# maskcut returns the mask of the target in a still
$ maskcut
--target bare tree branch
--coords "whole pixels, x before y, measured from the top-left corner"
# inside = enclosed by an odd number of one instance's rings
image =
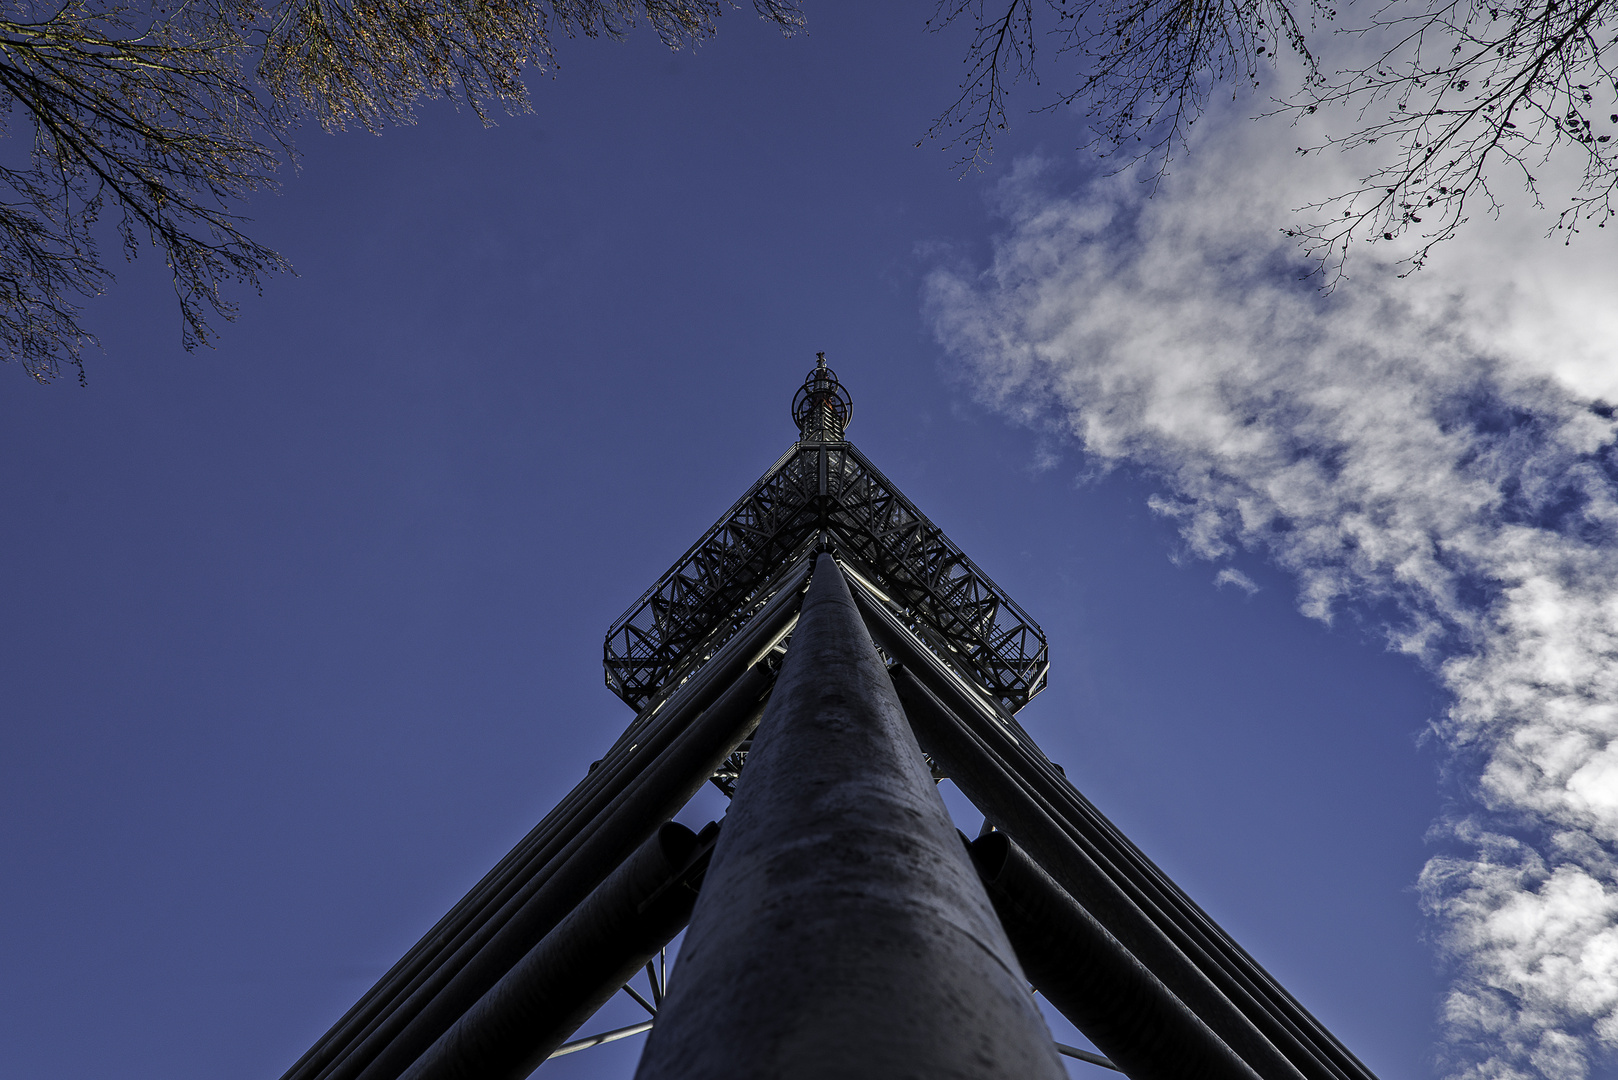
[[[409,123],[420,100],[447,96],[489,123],[497,113],[529,109],[524,73],[550,69],[559,38],[623,35],[643,23],[674,49],[706,41],[732,0],[284,0],[266,11],[256,0],[172,0],[174,6],[138,7],[130,0],[73,0],[38,15],[20,1],[0,21],[0,131],[21,116],[32,139],[27,154],[0,160],[0,359],[15,359],[40,382],[55,379],[95,338],[79,323],[80,304],[112,281],[96,243],[100,219],[108,212],[127,258],[147,246],[161,252],[172,278],[186,349],[211,340],[211,320],[235,315],[225,290],[289,268],[282,258],[246,235],[233,207],[271,183],[278,164],[292,158],[288,132],[306,116],[331,129]],[[1047,55],[1064,78],[1041,108],[1083,108],[1095,152],[1167,168],[1215,89],[1251,90],[1283,48],[1301,60],[1301,83],[1281,111],[1350,116],[1349,130],[1300,152],[1387,153],[1353,189],[1314,205],[1315,223],[1291,230],[1323,264],[1341,268],[1353,244],[1415,238],[1414,269],[1478,207],[1495,213],[1502,168],[1543,204],[1544,173],[1571,159],[1582,168],[1572,190],[1556,195],[1553,227],[1571,236],[1590,220],[1605,228],[1618,190],[1618,80],[1607,57],[1618,0],[1388,0],[1346,40],[1383,41],[1374,63],[1326,77],[1319,72],[1310,37],[1338,17],[1326,0],[1309,0],[1307,27],[1286,0],[938,0],[929,28],[971,27],[959,91],[930,129],[970,169],[987,159],[1018,83],[1039,84]],[[758,13],[790,35],[804,23],[795,0],[753,0]]]
[[[1216,87],[1236,93],[1259,86],[1263,65],[1285,47],[1301,61],[1301,79],[1279,112],[1347,118],[1347,132],[1299,150],[1310,156],[1330,151],[1386,155],[1356,186],[1309,206],[1312,222],[1289,230],[1336,280],[1354,244],[1416,240],[1405,260],[1410,270],[1425,264],[1435,245],[1453,236],[1475,209],[1499,213],[1498,183],[1511,176],[1522,183],[1535,203],[1553,210],[1552,229],[1571,237],[1592,220],[1602,229],[1618,209],[1618,77],[1603,50],[1612,47],[1618,0],[1385,0],[1363,27],[1336,28],[1337,12],[1322,0],[1311,0],[1306,27],[1286,0],[1047,0],[1036,6],[1032,0],[943,0],[929,24],[935,30],[966,22],[972,29],[960,91],[928,133],[964,150],[957,163],[968,168],[983,163],[1006,122],[1008,96],[1020,81],[1040,83],[1042,66],[1061,73],[1065,87],[1039,108],[1082,107],[1092,136],[1085,146],[1103,155],[1154,162],[1160,178]],[[1382,42],[1374,62],[1326,77],[1320,72],[1311,38],[1323,24],[1352,44]],[[1579,179],[1550,191],[1545,176],[1566,174],[1571,164]],[[1050,44],[1054,64],[1035,64],[1038,44]]]
[[[0,19],[0,104],[31,121],[33,140],[26,167],[0,167],[0,183],[10,189],[0,220],[0,345],[39,381],[55,378],[64,360],[82,369],[81,348],[93,339],[78,323],[75,297],[97,295],[111,279],[97,252],[95,223],[108,207],[117,213],[116,230],[126,254],[132,257],[145,242],[161,252],[168,266],[182,317],[182,341],[188,349],[209,339],[208,316],[235,313],[220,289],[231,280],[257,287],[261,273],[286,268],[279,256],[244,235],[226,206],[267,185],[282,149],[253,91],[241,80],[239,61],[246,48],[240,28],[258,15],[255,9],[194,4],[155,16],[120,7],[97,11],[73,1],[37,23]]]
[[[97,246],[98,223],[109,211],[124,254],[132,259],[146,246],[160,252],[171,274],[186,349],[211,342],[213,318],[233,319],[237,309],[225,293],[232,284],[258,288],[264,275],[291,269],[280,255],[248,237],[233,207],[272,183],[276,167],[293,156],[288,133],[305,116],[333,129],[356,123],[371,130],[408,121],[423,98],[449,96],[490,123],[494,110],[527,110],[524,71],[549,67],[556,36],[621,36],[642,22],[674,49],[709,38],[730,0],[287,0],[268,11],[255,0],[176,0],[173,6],[72,0],[37,17],[25,7],[0,22],[0,135],[20,115],[33,139],[28,153],[0,161],[0,360],[16,360],[36,381],[51,382],[70,364],[84,377],[82,349],[96,340],[80,323],[80,305],[106,288],[113,278]],[[753,0],[758,14],[790,34],[804,23],[795,0]]]
[[[1388,146],[1388,157],[1355,188],[1311,207],[1321,212],[1315,224],[1294,231],[1317,256],[1340,265],[1354,242],[1388,242],[1413,234],[1417,242],[1405,261],[1411,270],[1424,265],[1436,244],[1452,237],[1476,204],[1492,215],[1500,210],[1495,187],[1502,172],[1518,177],[1536,204],[1544,206],[1544,174],[1555,157],[1574,156],[1581,175],[1556,209],[1552,228],[1573,236],[1587,220],[1603,227],[1613,217],[1618,161],[1612,139],[1618,120],[1618,84],[1600,38],[1611,31],[1618,8],[1614,0],[1535,0],[1512,7],[1450,0],[1412,11],[1410,3],[1383,6],[1357,34],[1391,36],[1392,42],[1368,65],[1306,90],[1289,107],[1306,115],[1328,106],[1349,106],[1360,121],[1348,134],[1302,149],[1303,153]]]
[[[1151,157],[1162,167],[1174,155],[1217,84],[1257,87],[1261,67],[1282,45],[1298,55],[1312,74],[1314,60],[1294,13],[1284,0],[1044,0],[1037,18],[1032,0],[1013,0],[986,11],[984,0],[944,0],[928,25],[935,30],[970,21],[974,35],[967,52],[968,74],[955,101],[934,123],[928,135],[946,138],[946,146],[965,145],[959,165],[980,165],[992,151],[992,135],[1006,126],[1007,94],[1021,80],[1039,83],[1035,48],[1041,38],[1050,42],[1068,87],[1043,105],[1044,110],[1079,105],[1085,112],[1093,135],[1087,146],[1106,156],[1122,153],[1130,162]],[[1332,13],[1313,0],[1312,9],[1329,17]],[[1050,25],[1035,29],[1041,17]]]
[[[961,83],[959,95],[934,122],[926,137],[946,136],[946,147],[965,146],[956,164],[964,168],[981,167],[992,153],[993,133],[1006,127],[1006,106],[1009,87],[1024,78],[1034,78],[1035,47],[1032,0],[1003,0],[992,13],[985,10],[985,0],[940,0],[934,15],[928,22],[928,28],[936,32],[968,18],[973,25],[973,38],[967,52],[968,73]],[[951,135],[950,130],[958,127],[964,130]]]

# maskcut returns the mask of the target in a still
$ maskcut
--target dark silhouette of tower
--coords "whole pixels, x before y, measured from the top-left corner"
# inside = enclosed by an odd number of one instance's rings
[[[846,439],[853,403],[822,355],[792,402],[799,440],[607,633],[605,680],[637,717],[576,788],[289,1071],[284,1080],[521,1080],[549,1057],[651,1029],[636,1080],[909,1076],[1049,1080],[1064,1076],[1058,1052],[1147,1080],[1376,1080],[1359,1062],[1096,809],[1037,748],[1014,714],[1045,686],[1048,653],[1041,629]],[[621,1030],[566,1042],[621,987],[643,1001],[654,1018]],[[732,799],[725,820],[694,833],[671,819],[708,782]],[[952,827],[935,785],[948,776],[985,816],[984,833],[971,842]],[[1028,991],[1032,985],[1106,1055],[1054,1044]],[[661,952],[689,924],[676,973],[668,980]],[[645,970],[649,999],[629,986]]]

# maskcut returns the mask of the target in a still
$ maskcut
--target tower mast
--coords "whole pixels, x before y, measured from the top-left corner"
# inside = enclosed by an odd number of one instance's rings
[[[820,354],[791,403],[798,437],[785,453],[606,633],[605,682],[637,715],[573,791],[296,1064],[282,1080],[522,1080],[548,1057],[652,1029],[637,1080],[926,1076],[1059,1080],[1058,1051],[1145,1080],[1377,1080],[1374,1076],[1103,815],[1038,748],[1015,714],[1046,686],[1049,653],[1041,628],[847,439],[852,397]],[[563,1044],[621,986],[655,1014],[650,1021]],[[992,830],[969,845],[953,829],[934,783],[947,775],[977,807]],[[725,819],[696,833],[670,820],[709,781],[733,799]],[[1030,982],[1106,1055],[1055,1045],[1029,995]],[[689,920],[689,931],[672,979],[655,960]],[[626,982],[644,969],[648,998]]]

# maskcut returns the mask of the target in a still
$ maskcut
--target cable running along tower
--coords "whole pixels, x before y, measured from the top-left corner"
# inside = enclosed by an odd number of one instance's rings
[[[845,438],[853,403],[822,354],[792,403],[799,439],[607,632],[604,653],[607,686],[637,713],[625,732],[560,804],[313,1046],[282,1080],[522,1080],[549,1058],[650,1030],[636,1080],[941,1077],[968,1080],[1058,1080],[1062,1053],[1140,1080],[1375,1080],[1371,1073],[1068,782],[1014,717],[1045,686],[1048,648],[1039,627]],[[646,1022],[568,1042],[597,1009],[622,989],[647,1006]],[[984,834],[969,843],[953,827],[934,785],[947,775],[986,817]],[[671,819],[708,782],[731,799],[726,818],[695,833]],[[1054,1043],[1032,999],[1032,985],[1103,1052],[1102,1056]],[[688,926],[677,970],[669,979],[663,948]]]

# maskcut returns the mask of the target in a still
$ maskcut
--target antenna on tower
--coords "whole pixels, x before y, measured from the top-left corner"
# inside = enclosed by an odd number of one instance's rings
[[[852,403],[850,395],[838,380],[834,371],[827,366],[825,352],[817,352],[817,365],[808,375],[793,400],[792,414],[800,432],[800,442],[840,442],[845,440],[844,432],[852,417]]]

